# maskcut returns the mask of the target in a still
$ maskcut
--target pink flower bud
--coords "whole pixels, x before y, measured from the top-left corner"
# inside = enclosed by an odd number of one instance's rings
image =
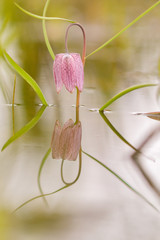
[[[56,55],[53,66],[53,71],[55,82],[57,94],[58,93],[60,92],[63,85],[64,84],[67,90],[72,93],[74,90],[76,86],[79,90],[81,92],[83,88],[84,76],[84,70],[82,61],[80,55],[77,53],[62,53]]]
[[[66,159],[69,160],[76,160],[80,149],[81,143],[82,130],[81,123],[79,122],[76,124],[74,124],[73,120],[70,119],[64,124],[63,129],[60,125],[58,120],[56,121],[54,129],[51,143],[52,153],[52,158],[55,159],[60,159],[60,158],[64,160]]]

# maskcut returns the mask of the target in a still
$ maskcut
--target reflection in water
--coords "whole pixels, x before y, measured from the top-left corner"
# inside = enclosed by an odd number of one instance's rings
[[[149,112],[147,113],[136,113],[136,115],[141,115],[146,116],[154,120],[156,120],[160,121],[160,112]]]
[[[160,127],[158,127],[152,131],[151,132],[141,144],[139,147],[140,148],[136,148],[125,139],[114,127],[103,112],[100,112],[101,117],[102,117],[105,122],[120,139],[126,144],[134,150],[134,152],[131,157],[133,161],[133,162],[136,166],[147,182],[154,192],[159,196],[160,196],[160,190],[153,181],[149,175],[145,170],[139,160],[140,160],[140,156],[143,156],[148,159],[154,162],[156,161],[151,157],[150,157],[143,153],[143,148],[156,134],[160,132]],[[139,115],[144,115],[148,117],[153,116],[150,118],[153,118],[155,120],[159,120],[159,118],[157,119],[157,115],[159,115],[159,113],[155,113],[155,112],[153,113],[145,113],[147,114],[140,113],[136,114]]]
[[[64,124],[63,129],[61,126],[58,120],[56,121],[54,129],[51,143],[52,153],[52,158],[55,159],[70,160],[76,160],[80,149],[81,143],[82,130],[81,123],[79,122],[75,124],[74,123],[72,119],[70,119]]]
[[[41,195],[32,198],[28,200],[15,209],[14,212],[21,208],[25,205],[34,200],[39,198],[43,198],[44,202],[48,205],[47,201],[45,197],[48,196],[52,195],[76,183],[79,178],[81,173],[82,163],[82,152],[81,148],[82,128],[81,123],[79,120],[79,105],[77,105],[76,108],[76,119],[75,124],[72,119],[70,119],[61,127],[59,120],[56,120],[52,136],[51,142],[51,146],[47,151],[43,158],[39,168],[37,181],[38,179],[38,187],[41,194]],[[54,191],[46,194],[45,195],[42,189],[40,180],[43,167],[50,154],[51,150],[52,152],[52,158],[55,159],[62,159],[61,168],[61,179],[62,181],[65,185],[57,190]],[[64,160],[71,160],[73,161],[77,159],[78,153],[79,155],[79,163],[77,176],[75,178],[72,182],[68,182],[64,179],[63,170],[64,164]],[[32,125],[30,126],[30,123],[25,126],[19,131],[17,137],[13,139],[12,138],[8,140],[4,146],[7,147],[8,145],[19,137],[27,131],[29,131]],[[77,103],[79,103],[79,97],[80,97],[78,89],[77,90]],[[35,125],[34,117],[32,121]],[[41,106],[45,109],[47,107],[43,106]],[[36,122],[37,123],[40,118],[40,116]],[[24,132],[23,129],[27,129]],[[42,114],[44,110],[43,110],[41,114]],[[30,127],[26,127],[29,125]],[[19,134],[20,131],[21,134]]]
[[[160,194],[160,189],[153,180],[151,176],[149,174],[145,169],[141,163],[139,154],[145,146],[146,145],[150,142],[152,141],[153,137],[160,133],[160,128],[159,126],[157,127],[151,131],[145,139],[140,145],[138,149],[139,152],[136,152],[136,151],[132,154],[131,158],[132,157],[134,163],[137,167],[141,174],[142,174],[146,181],[152,189],[158,196],[159,198]],[[157,119],[157,114],[159,115],[159,113],[146,113],[148,114],[143,114],[146,116],[152,119],[160,121],[159,117]]]
[[[158,240],[159,236],[158,215],[144,204],[126,191],[112,177],[108,178],[107,170],[103,173],[105,165],[99,162],[96,163],[94,168],[92,162],[84,161],[84,174],[81,174],[78,184],[74,186],[73,191],[67,191],[61,194],[55,209],[51,208],[49,212],[43,214],[43,204],[38,210],[39,216],[35,219],[35,213],[31,212],[32,204],[28,206],[27,212],[20,212],[20,221],[16,224],[15,220],[19,215],[13,216],[13,225],[14,233],[19,230],[19,234],[12,235],[10,239],[19,239],[32,238],[43,239],[54,238],[58,240],[63,238],[70,239],[75,239],[77,235],[81,239],[107,239],[106,238],[116,240],[120,238],[125,239],[136,239],[140,236],[147,240],[154,239]],[[23,201],[37,195],[37,188],[34,184],[39,165],[39,161],[43,156],[45,151],[49,148],[52,128],[49,129],[50,123],[61,118],[56,116],[53,121],[49,113],[53,112],[55,116],[57,112],[47,107],[42,119],[38,125],[39,118],[43,112],[43,108],[36,114],[34,105],[35,99],[30,88],[26,89],[26,85],[22,80],[20,92],[23,96],[23,100],[16,97],[16,102],[29,103],[33,106],[35,118],[29,123],[31,109],[24,108],[24,112],[20,112],[20,120],[24,116],[28,125],[20,132],[16,135],[16,127],[14,134],[17,138],[24,134],[37,124],[36,131],[39,132],[35,134],[34,129],[27,135],[28,141],[24,137],[19,141],[18,145],[16,140],[17,152],[14,144],[10,145],[3,153],[4,160],[1,158],[1,184],[3,184],[5,191],[1,191],[1,196],[5,196],[7,200],[9,199],[12,209],[14,202],[12,198],[12,194],[17,196],[15,204],[19,206],[19,201]],[[155,67],[158,53],[155,49],[159,43],[159,37],[157,29],[158,23],[154,14],[155,25],[149,23],[151,18],[146,18],[147,25],[151,27],[144,29],[145,20],[120,38],[120,40],[115,42],[101,54],[99,58],[93,58],[87,63],[86,80],[86,86],[101,89],[109,97],[116,91],[117,86],[121,88],[132,81],[129,77],[124,81],[123,74],[127,71],[146,71],[151,73],[155,72]],[[127,174],[122,171],[124,164],[120,161],[125,151],[125,143],[122,149],[116,142],[116,137],[113,132],[111,140],[109,134],[105,134],[108,128],[103,121],[101,122],[100,116],[82,109],[84,113],[82,120],[84,130],[83,134],[87,136],[84,140],[82,147],[91,153],[90,157],[95,156],[109,166],[130,183],[131,181]],[[50,87],[53,80],[50,75],[52,67],[49,63],[48,55],[43,48],[43,44],[38,34],[32,34],[34,32],[32,26],[38,30],[40,25],[29,24],[29,18],[26,19],[27,26],[25,28],[18,11],[18,22],[11,21],[15,27],[21,25],[26,33],[30,28],[31,34],[26,34],[32,38],[37,37],[32,41],[28,41],[28,37],[24,36],[25,42],[18,47],[23,54],[19,55],[20,62],[29,73],[38,80],[46,92],[49,101],[64,108],[64,105],[71,106],[67,99],[62,103]],[[87,31],[88,37],[92,40],[89,45],[89,52],[97,45],[116,31],[122,28],[128,20],[135,17],[135,10],[141,12],[139,1],[132,0],[121,4],[116,0],[117,4],[104,0],[103,4],[98,1],[93,3],[94,7],[90,8],[89,1],[79,2],[83,7],[84,11],[78,16],[86,22],[86,16],[90,21],[92,15],[96,22],[97,18],[107,16],[107,29],[105,24],[104,38],[94,30],[94,33],[97,37],[97,42],[89,30],[93,27],[100,30],[100,23],[90,22]],[[49,192],[53,189],[58,189],[48,195],[58,192],[68,187],[68,185],[64,185],[60,188],[56,181],[56,176],[54,174],[54,168],[48,168],[50,171],[51,179],[48,173],[41,179],[43,184],[44,192]],[[82,99],[85,106],[91,103],[90,107],[95,109],[101,106],[105,98],[96,94],[91,94],[84,92]],[[56,23],[53,28],[48,25],[49,33],[53,40],[58,42],[56,52],[61,51],[62,47],[57,39],[63,29],[58,26],[57,34],[54,34]],[[24,165],[15,165],[15,169],[22,175],[14,174],[14,171],[7,175],[8,168],[12,170],[12,165],[17,158],[23,164],[25,156],[28,164]],[[27,6],[30,10],[30,4],[33,4],[33,12],[40,12],[42,8],[39,4],[44,4],[37,1],[27,1]],[[56,6],[50,9],[48,16],[57,14],[61,10],[67,13],[68,9],[67,4],[63,6],[58,2],[61,7],[58,12]],[[60,169],[59,165],[60,161],[53,160],[48,158],[51,152],[50,148],[45,155],[43,163],[47,160],[50,163],[57,166],[56,171]],[[4,223],[4,228],[7,233],[9,228],[6,219],[5,214],[0,213],[0,222]],[[3,177],[3,171],[12,184],[9,189]],[[66,173],[67,167],[78,163],[76,162],[62,161],[67,165],[64,173]],[[134,125],[125,124],[125,131],[129,134],[128,128],[133,129]],[[132,95],[135,108],[137,111],[137,99],[135,95]],[[54,219],[47,220],[48,213],[53,213]],[[100,14],[96,4],[98,3],[105,15]],[[57,195],[50,204],[53,208],[58,197]],[[146,9],[148,3],[143,0],[142,9]],[[71,48],[76,49],[80,41],[72,41],[76,44]],[[75,8],[70,8],[71,12],[77,7],[75,1],[71,0],[70,3],[74,3]],[[5,123],[1,128],[9,128],[5,118]],[[130,108],[133,101],[128,101],[126,105]],[[61,220],[56,216],[56,212],[61,213]],[[6,239],[0,229],[0,238]],[[145,111],[156,111],[150,103],[151,109]],[[68,119],[72,115],[66,116],[63,111],[64,118]],[[127,9],[126,14],[121,14],[123,9]],[[4,138],[8,138],[7,130],[4,134]],[[134,178],[133,186],[138,187]],[[124,135],[122,130],[119,126],[117,129]],[[4,162],[8,165],[6,173]],[[125,160],[129,160],[129,155],[125,156]],[[140,101],[145,98],[142,93]],[[98,163],[102,166],[99,172]],[[146,79],[139,78],[138,80],[146,81]],[[14,153],[9,151],[14,147]],[[35,209],[39,206],[37,200]],[[27,225],[27,215],[30,225]],[[24,231],[24,229],[33,229],[30,231]],[[58,185],[52,186],[53,181]],[[152,36],[156,36],[156,43]],[[10,192],[9,197],[4,194]],[[92,132],[88,130],[93,126]],[[9,6],[10,0],[6,0]],[[115,7],[118,11],[115,15]],[[148,36],[152,38],[148,42]],[[144,67],[150,65],[150,69]],[[145,95],[147,100],[151,98]],[[129,139],[135,136],[131,134]],[[147,105],[145,101],[143,108]],[[119,27],[115,26],[116,21]],[[1,138],[4,144],[5,139]],[[34,198],[41,198],[42,195]],[[18,112],[21,107],[17,107]],[[121,123],[121,119],[118,119],[119,123]],[[110,121],[113,125],[115,121]],[[84,155],[84,160],[88,160]],[[32,175],[33,179],[28,179]],[[24,183],[29,181],[29,185]],[[11,138],[12,142],[16,139]],[[104,25],[102,21],[102,30]],[[17,123],[17,117],[14,122]],[[21,222],[25,225],[22,227]],[[42,152],[38,151],[42,148]],[[113,150],[110,156],[111,149]],[[118,154],[113,154],[117,151]],[[149,32],[153,33],[148,35]]]

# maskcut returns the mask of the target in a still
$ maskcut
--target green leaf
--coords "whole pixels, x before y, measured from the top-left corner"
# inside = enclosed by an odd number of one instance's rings
[[[69,19],[57,17],[47,17],[34,14],[24,9],[19,5],[16,3],[14,3],[21,11],[30,16],[41,20],[59,20],[66,21],[71,23],[75,23],[75,21]]]
[[[39,97],[42,103],[47,106],[48,105],[42,92],[40,88],[34,79],[26,72],[12,59],[6,51],[4,51],[3,54],[6,60],[19,75],[30,85],[37,94]]]
[[[118,37],[125,31],[133,25],[148,13],[154,8],[160,4],[160,1],[158,1],[154,4],[144,12],[141,14],[135,19],[125,27],[119,32],[115,35],[102,45],[92,52],[87,56],[86,57],[85,59],[99,51],[105,47],[114,40]]]
[[[45,20],[43,18],[42,23],[42,25],[44,37],[47,48],[54,62],[55,56],[49,41],[46,28],[45,24]],[[46,13],[50,0],[47,0],[45,5],[44,8],[43,13],[43,17],[45,17]]]
[[[140,88],[155,86],[158,86],[158,84],[144,84],[142,85],[138,85],[130,87],[124,90],[113,97],[104,105],[99,109],[100,112],[104,111],[104,109],[108,107],[110,105],[115,101],[126,94],[127,94],[132,91],[136,90]]]
[[[158,209],[147,199],[140,193],[128,183],[125,180],[112,170],[103,163],[101,162],[100,161],[89,154],[82,150],[82,152],[90,158],[97,162],[99,164],[103,167],[113,175],[126,186],[132,191],[136,194],[146,202],[157,211],[160,212],[159,209]]]
[[[34,118],[23,127],[10,138],[7,141],[3,146],[1,151],[2,151],[7,147],[13,142],[21,136],[23,135],[31,129],[37,124],[41,117],[46,107],[47,106],[42,106]]]

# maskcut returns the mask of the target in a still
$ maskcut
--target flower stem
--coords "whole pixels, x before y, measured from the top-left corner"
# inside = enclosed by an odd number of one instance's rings
[[[75,25],[81,28],[83,35],[83,47],[82,58],[83,66],[85,62],[86,48],[86,38],[84,28],[78,23],[73,23],[69,25],[66,31],[65,40],[65,47],[67,54],[69,52],[68,49],[67,42],[68,36],[68,32],[71,27]]]
[[[77,92],[76,105],[76,123],[80,122],[79,121],[79,108],[80,96],[80,92],[78,88],[77,87]]]
[[[66,182],[64,178],[63,173],[64,160],[62,160],[61,167],[61,178],[63,183],[67,185],[74,185],[72,184],[76,183],[80,176],[82,167],[82,154],[81,149],[80,147],[79,154],[79,166],[77,175],[75,179],[76,180],[74,180],[71,182]]]

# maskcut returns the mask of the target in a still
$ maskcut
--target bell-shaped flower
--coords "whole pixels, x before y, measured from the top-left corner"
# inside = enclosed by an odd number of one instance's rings
[[[81,123],[79,122],[75,124],[74,123],[72,119],[69,119],[64,125],[62,128],[61,126],[58,120],[57,120],[55,124],[51,142],[52,156],[53,159],[74,160],[76,160],[80,149],[81,143],[82,130]]]
[[[56,90],[58,94],[61,90],[63,85],[64,84],[67,90],[72,93],[74,90],[76,86],[79,90],[81,92],[83,88],[84,76],[84,71],[83,64],[81,59],[80,54],[76,53],[62,53],[56,55],[53,66],[53,72],[55,81],[56,89]]]

